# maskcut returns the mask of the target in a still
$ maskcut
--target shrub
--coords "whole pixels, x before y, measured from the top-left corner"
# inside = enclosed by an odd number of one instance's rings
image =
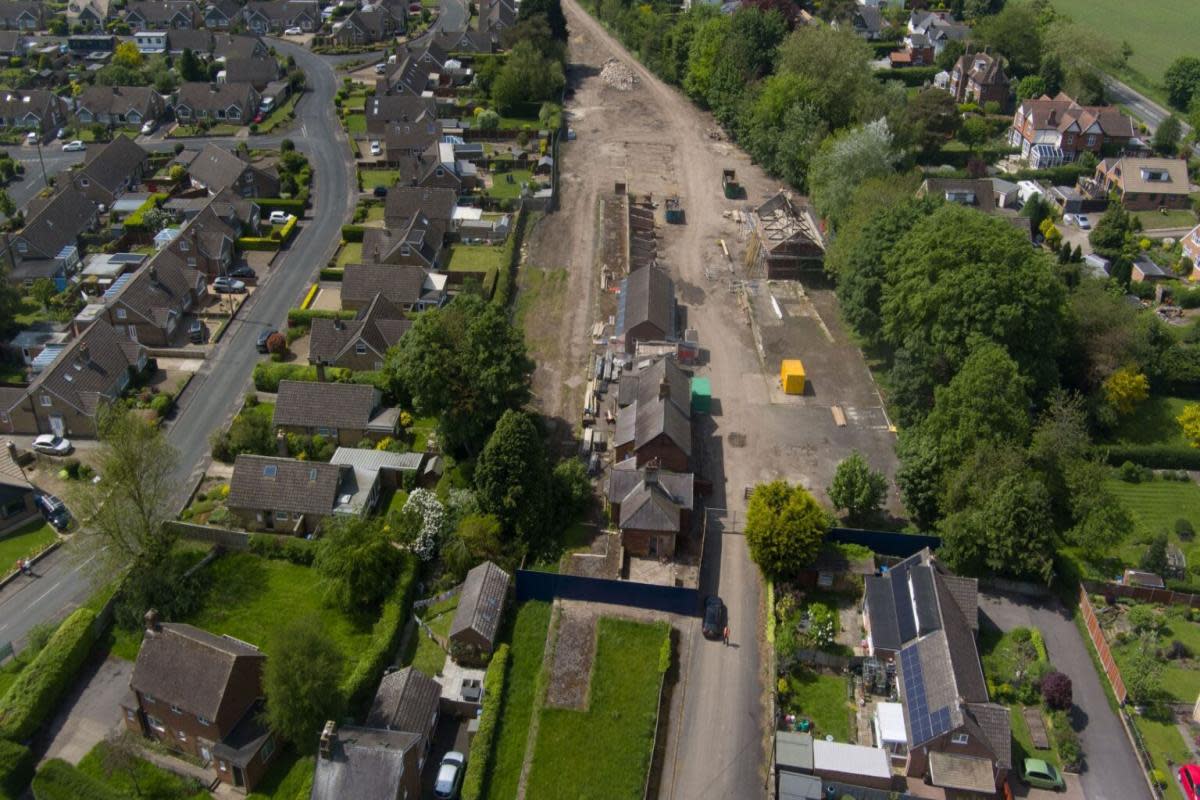
[[[81,607],[71,614],[59,627],[45,647],[13,683],[0,701],[0,737],[19,741],[27,739],[53,711],[59,699],[70,687],[96,636],[94,629],[96,612]]]
[[[1139,465],[1127,460],[1119,467],[1119,476],[1122,481],[1135,484],[1154,479],[1148,468]]]
[[[362,242],[365,228],[361,225],[344,225],[342,228],[342,238],[348,242]]]
[[[63,465],[63,469],[69,479],[74,480],[79,479],[81,463],[77,458],[67,458]]]
[[[0,739],[0,798],[17,798],[21,796],[33,777],[36,761],[29,749],[21,744]]]
[[[1190,541],[1195,537],[1195,530],[1189,520],[1181,518],[1175,521],[1174,526],[1176,534],[1181,540]]]
[[[1047,674],[1041,683],[1042,698],[1049,709],[1058,711],[1070,709],[1073,701],[1073,695],[1071,679],[1066,674],[1056,671]]]
[[[1039,662],[1048,663],[1049,659],[1044,640],[1040,630],[1036,629],[1030,629],[1030,634],[1029,639],[1036,653]]]
[[[1189,659],[1192,655],[1192,650],[1183,642],[1177,639],[1172,641],[1171,645],[1167,648],[1164,655],[1167,659],[1172,660]]]
[[[315,555],[315,543],[309,540],[292,537],[268,534],[252,534],[249,539],[249,547],[250,551],[262,557],[277,560],[281,560],[304,566],[311,566]]]
[[[1051,718],[1052,735],[1064,769],[1073,772],[1078,770],[1082,759],[1082,751],[1080,747],[1077,734],[1073,729],[1064,711],[1054,711]]]
[[[42,765],[33,780],[33,792],[37,800],[79,800],[83,798],[90,800],[121,800],[121,793],[66,762],[59,759],[51,759]]]
[[[168,415],[174,403],[174,399],[169,393],[159,393],[153,397],[150,403],[150,407],[160,419]]]
[[[293,308],[288,311],[288,326],[293,327],[310,327],[312,320],[316,318],[339,319],[350,320],[355,318],[357,311],[345,311],[329,309]]]
[[[494,750],[494,737],[501,710],[500,706],[506,682],[509,663],[509,648],[507,644],[501,644],[493,655],[484,679],[484,694],[479,728],[471,744],[466,773],[461,792],[462,800],[477,800],[482,797],[485,779],[490,769],[490,764]]]
[[[365,711],[373,697],[384,670],[396,652],[405,622],[410,612],[417,564],[413,558],[406,556],[404,564],[392,595],[384,602],[381,615],[373,627],[371,639],[362,652],[353,671],[340,685],[351,716],[356,716]]]
[[[279,387],[279,383],[283,380],[317,381],[316,367],[311,365],[267,362],[259,362],[255,367],[253,375],[255,388],[260,391],[276,393]],[[331,380],[340,380],[346,376],[348,371],[335,368],[326,371],[327,378]],[[330,373],[336,373],[341,377],[335,377]]]

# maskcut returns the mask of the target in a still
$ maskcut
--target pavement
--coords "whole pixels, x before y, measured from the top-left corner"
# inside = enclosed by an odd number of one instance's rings
[[[1056,599],[1033,599],[1008,595],[980,593],[980,612],[1004,631],[1023,626],[1037,629],[1042,633],[1051,664],[1071,678],[1075,705],[1070,714],[1073,726],[1078,733],[1085,760],[1079,777],[1084,796],[1091,800],[1150,800],[1150,792],[1139,761],[1117,716],[1111,709],[1088,650],[1090,645],[1084,641],[1070,615]]]
[[[46,734],[49,738],[49,744],[44,754],[44,759],[59,758],[76,765],[97,744],[122,725],[122,711],[119,705],[129,691],[129,684],[134,664],[118,657],[110,656],[103,661],[91,663],[77,681],[71,695],[62,703]]]
[[[332,100],[338,84],[332,67],[319,56],[293,44],[273,38],[272,45],[283,55],[292,55],[307,76],[309,90],[296,106],[296,121],[287,135],[254,138],[253,146],[275,147],[282,138],[291,137],[313,166],[312,207],[287,251],[281,254],[250,300],[246,302],[218,345],[180,397],[178,410],[166,421],[167,438],[180,454],[172,480],[177,489],[172,504],[181,509],[210,459],[210,433],[226,426],[243,394],[249,389],[252,370],[260,357],[254,343],[261,330],[282,327],[288,309],[298,304],[320,268],[332,257],[340,240],[340,226],[349,220],[356,191],[354,170],[344,132],[334,116]],[[96,575],[87,568],[93,558],[78,546],[61,548],[39,562],[39,578],[22,578],[0,590],[0,641],[20,642],[34,625],[62,617],[91,594]],[[229,147],[238,140],[217,138],[185,141],[185,146],[198,148],[211,141]],[[175,141],[149,142],[151,149],[173,150]],[[53,162],[65,169],[66,158]]]

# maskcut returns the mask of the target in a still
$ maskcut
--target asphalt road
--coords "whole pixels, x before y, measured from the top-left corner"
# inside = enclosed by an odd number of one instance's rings
[[[1171,112],[1126,84],[1110,76],[1105,76],[1104,80],[1106,93],[1110,102],[1125,106],[1147,126],[1152,134]],[[1181,119],[1185,136],[1191,128]],[[1196,154],[1200,156],[1200,144],[1192,148]]]
[[[296,45],[274,40],[273,45],[284,54],[293,55],[306,74],[310,91],[297,104],[297,124],[288,134],[308,157],[313,167],[312,209],[289,248],[278,259],[254,296],[245,304],[223,338],[180,398],[180,408],[168,422],[167,436],[180,455],[173,479],[177,489],[175,505],[181,508],[209,461],[209,436],[226,425],[249,385],[253,367],[259,359],[254,342],[263,328],[283,326],[287,310],[298,303],[320,267],[332,257],[340,239],[340,226],[348,221],[355,198],[354,170],[345,136],[334,115],[332,99],[338,85],[333,69],[318,56]],[[34,625],[59,617],[88,597],[93,586],[92,556],[80,546],[61,548],[38,563],[35,578],[22,577],[0,590],[0,642],[19,642]],[[256,146],[274,146],[281,137],[256,137],[249,142]],[[152,149],[173,149],[174,141],[148,143]]]

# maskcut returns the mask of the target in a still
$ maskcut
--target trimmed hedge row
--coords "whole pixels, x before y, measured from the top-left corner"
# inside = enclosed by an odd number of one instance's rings
[[[392,594],[383,604],[381,616],[374,626],[371,639],[364,649],[353,672],[342,683],[341,690],[351,716],[359,717],[365,713],[373,698],[384,671],[396,652],[410,612],[417,569],[415,559],[406,553],[403,567]]]
[[[293,308],[288,311],[288,327],[309,327],[313,319],[318,318],[350,320],[356,318],[357,312],[352,310],[320,309],[301,309]]]
[[[115,800],[122,800],[122,794],[111,787],[95,779],[68,763],[60,759],[50,759],[41,766],[33,780],[33,793],[36,800]]]
[[[489,772],[494,751],[494,739],[498,720],[501,710],[500,706],[508,674],[509,660],[509,644],[501,644],[494,653],[485,676],[481,717],[477,733],[471,743],[466,772],[461,789],[462,800],[478,800],[483,794],[485,777]]]
[[[0,737],[16,741],[27,740],[51,714],[61,697],[69,688],[96,638],[95,626],[96,612],[81,607],[71,614],[59,627],[42,650],[21,673],[0,701]]]
[[[1168,445],[1105,445],[1107,462],[1113,466],[1119,466],[1127,461],[1146,467],[1160,469],[1175,469],[1200,470],[1200,450]]]
[[[1074,186],[1080,177],[1085,174],[1085,170],[1077,163],[1073,163],[1045,169],[1021,169],[1016,172],[1000,176],[1018,180],[1044,180],[1053,185],[1068,186]]]
[[[893,68],[883,69],[875,72],[875,76],[882,81],[897,80],[911,87],[918,87],[932,81],[941,70],[935,66],[927,67],[910,67],[898,69]]]
[[[303,199],[289,198],[254,198],[254,202],[264,211],[279,210],[285,210],[300,216],[308,203]]]
[[[282,244],[282,240],[265,237],[239,237],[236,241],[239,248],[244,251],[269,251],[278,250]]]
[[[37,760],[28,748],[18,743],[0,739],[0,800],[14,800],[22,795],[33,777]]]
[[[344,279],[344,269],[338,268],[321,268],[319,275],[319,279],[323,281],[340,282]]]
[[[362,242],[365,229],[362,225],[347,224],[342,227],[341,232],[342,238],[347,242]]]
[[[286,561],[303,566],[311,566],[315,556],[316,543],[310,540],[284,535],[255,533],[249,536],[249,551],[259,556],[274,560]]]
[[[309,381],[317,381],[317,368],[312,365],[269,362],[259,362],[255,367],[253,375],[255,387],[259,391],[269,392],[273,393],[278,391],[279,383],[284,380]],[[325,370],[326,379],[331,382],[349,382],[351,373],[348,369],[331,367]]]

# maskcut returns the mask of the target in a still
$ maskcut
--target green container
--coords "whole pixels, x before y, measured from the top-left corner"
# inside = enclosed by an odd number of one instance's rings
[[[691,405],[693,413],[709,413],[711,408],[711,402],[712,396],[710,380],[707,378],[698,377],[691,380]]]

